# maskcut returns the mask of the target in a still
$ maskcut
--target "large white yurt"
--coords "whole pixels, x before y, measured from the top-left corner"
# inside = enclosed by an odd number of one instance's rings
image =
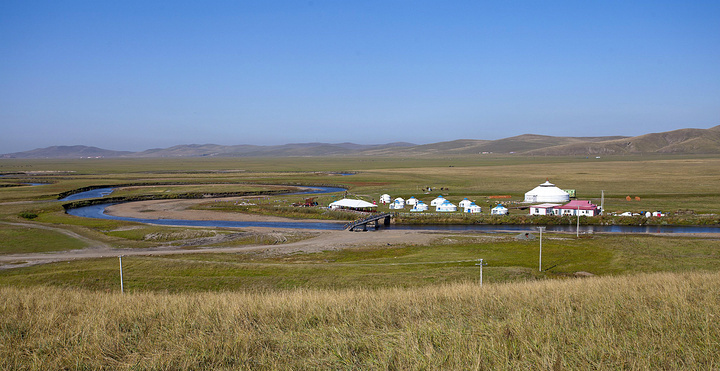
[[[380,196],[379,202],[382,204],[386,204],[391,202],[391,196],[388,194],[384,194]]]
[[[423,202],[424,201],[419,200],[418,201],[410,211],[413,212],[423,212],[428,210],[428,205]]]
[[[467,198],[464,198],[463,200],[458,203],[458,207],[465,208],[469,207],[469,206],[474,203]]]
[[[481,206],[478,205],[473,202],[470,203],[470,204],[464,207],[464,212],[467,213],[480,213],[483,211],[482,210]]]
[[[548,181],[542,184],[525,194],[524,202],[529,203],[556,203],[567,202],[571,199],[568,193],[557,187]]]
[[[414,206],[418,201],[418,199],[413,196],[412,196],[406,200],[405,203],[408,205],[412,205]]]
[[[439,212],[453,212],[457,211],[457,206],[451,203],[447,200],[446,200],[441,204],[437,206],[436,207],[436,211]]]
[[[446,201],[446,199],[441,195],[440,194],[437,198],[431,201],[430,206],[434,206],[436,207]]]

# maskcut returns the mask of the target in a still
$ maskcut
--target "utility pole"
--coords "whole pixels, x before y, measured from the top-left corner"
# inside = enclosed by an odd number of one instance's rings
[[[540,232],[540,240],[539,259],[539,271],[542,271],[542,234],[543,230],[547,227],[542,226],[541,227],[537,227]]]
[[[480,267],[480,286],[484,285],[483,284],[483,265],[485,265],[483,262],[484,259],[479,259],[480,263],[476,263],[475,265]]]
[[[123,277],[122,260],[122,255],[120,255],[119,257],[118,255],[120,267],[120,281],[121,293],[124,293],[123,281]]]
[[[576,237],[579,238],[579,229],[580,207],[578,204],[577,213],[577,220],[576,233]]]

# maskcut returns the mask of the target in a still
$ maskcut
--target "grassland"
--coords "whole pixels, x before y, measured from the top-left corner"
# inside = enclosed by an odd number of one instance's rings
[[[478,280],[477,259],[483,258],[488,265],[484,268],[484,282],[500,283],[573,277],[578,271],[603,276],[658,272],[720,271],[720,251],[717,238],[647,236],[643,235],[598,235],[591,238],[576,238],[561,234],[546,234],[543,245],[543,272],[538,267],[538,240],[517,241],[512,234],[459,234],[449,236],[439,235],[437,240],[429,245],[404,244],[400,245],[351,248],[313,253],[269,256],[261,253],[213,254],[211,250],[202,254],[158,256],[126,256],[123,261],[126,292],[142,292],[271,291],[301,289],[343,289],[397,287],[419,287]],[[20,287],[46,285],[105,291],[119,291],[118,260],[111,258],[64,262],[0,271],[0,286]],[[129,230],[136,238],[148,231]],[[258,242],[252,234],[244,242]],[[244,241],[238,240],[231,243],[239,246]],[[210,233],[199,229],[196,233]]]
[[[379,244],[356,248],[334,247],[310,254],[213,253],[167,256],[128,256],[124,259],[126,295],[119,295],[118,258],[89,259],[0,270],[0,369],[115,368],[322,369],[715,369],[720,367],[719,289],[720,253],[717,237],[626,235],[598,235],[582,238],[550,233],[543,242],[543,271],[537,270],[538,241],[518,241],[505,234],[442,234],[431,244]],[[491,195],[509,195],[515,200],[547,178],[560,187],[577,189],[578,197],[598,202],[604,190],[606,211],[691,210],[698,214],[717,214],[720,209],[720,159],[716,156],[642,156],[613,158],[464,156],[436,158],[144,159],[128,160],[0,160],[0,173],[16,173],[0,179],[0,194],[0,243],[2,254],[71,250],[97,243],[126,249],[165,246],[230,246],[279,243],[275,236],[234,229],[161,227],[121,221],[69,217],[57,201],[57,194],[88,186],[136,184],[137,188],[125,190],[128,196],[206,191],[209,186],[222,192],[263,188],[262,184],[343,186],[353,196],[372,201],[383,193],[406,198],[415,196],[428,202],[440,193],[455,203],[466,196],[485,207]],[[308,217],[288,207],[307,196],[273,196],[245,209],[209,200],[202,208]],[[477,285],[479,257],[485,259],[484,288]],[[327,204],[343,194],[323,195],[317,200]],[[576,279],[576,272],[590,272],[598,277]],[[285,243],[310,237],[283,235]],[[22,182],[49,183],[41,186],[16,186]],[[446,190],[424,194],[426,186]],[[20,216],[25,213],[38,215],[30,221]],[[163,187],[139,187],[150,183],[167,185]],[[17,223],[33,224],[31,230]]]
[[[33,228],[29,228],[21,226],[4,224],[0,223],[0,254],[17,253],[28,253],[71,250],[85,248],[87,244],[74,238],[63,234],[56,231]]]
[[[544,369],[717,369],[720,356],[720,276],[716,273],[686,273],[518,283],[480,287],[477,283],[456,283],[409,290],[396,288],[376,290],[299,290],[266,294],[246,293],[164,294],[160,293],[114,294],[72,289],[45,288],[27,289],[10,287],[0,289],[3,300],[0,304],[0,367],[4,369],[107,369]]]
[[[421,188],[449,188],[449,191],[436,191],[456,202],[465,197],[482,201],[489,195],[510,195],[519,200],[523,194],[548,178],[562,188],[578,190],[578,197],[599,202],[601,191],[605,191],[606,210],[610,211],[643,210],[664,210],[670,212],[681,209],[692,209],[699,213],[717,212],[720,198],[716,190],[720,188],[720,157],[645,156],[593,159],[566,157],[538,157],[534,158],[466,156],[465,157],[392,159],[380,158],[214,159],[58,160],[0,160],[0,171],[74,171],[70,173],[31,173],[14,180],[52,183],[44,186],[0,188],[0,201],[37,200],[53,199],[57,194],[84,186],[151,182],[237,184],[251,183],[272,184],[338,185],[348,187],[351,193],[371,200],[386,192],[406,198],[410,196],[434,198],[437,194],[423,196]],[[352,176],[339,176],[335,172],[357,172]],[[626,201],[625,196],[640,197],[640,201]],[[11,178],[0,178],[9,183]]]

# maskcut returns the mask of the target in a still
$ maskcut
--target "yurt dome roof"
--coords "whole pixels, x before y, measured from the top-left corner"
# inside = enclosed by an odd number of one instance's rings
[[[525,202],[564,202],[569,201],[569,194],[561,189],[557,187],[552,183],[551,184],[548,179],[547,181],[541,184],[525,194]]]

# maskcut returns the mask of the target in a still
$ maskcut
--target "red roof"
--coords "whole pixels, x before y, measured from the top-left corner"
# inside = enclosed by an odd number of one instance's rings
[[[556,207],[556,209],[569,209],[578,210],[576,209],[585,210],[596,210],[597,206],[593,204],[589,201],[581,200],[574,200],[569,202],[569,203],[559,207]]]

